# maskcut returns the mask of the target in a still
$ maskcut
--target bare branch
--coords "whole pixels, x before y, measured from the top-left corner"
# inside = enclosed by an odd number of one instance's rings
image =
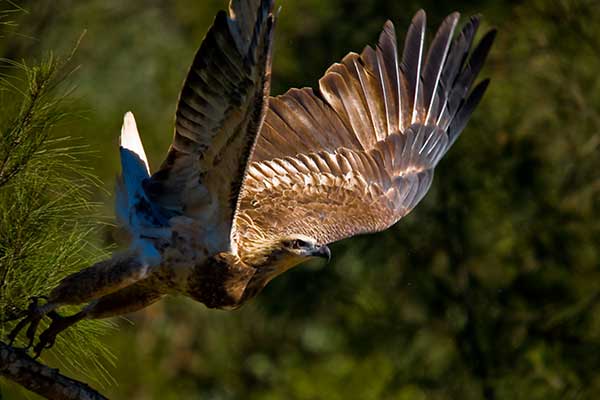
[[[24,352],[13,348],[0,341],[0,375],[15,382],[29,390],[51,400],[73,400],[77,399],[88,400],[106,400],[108,399],[84,383],[70,378],[63,375],[56,369],[51,368],[33,359]]]

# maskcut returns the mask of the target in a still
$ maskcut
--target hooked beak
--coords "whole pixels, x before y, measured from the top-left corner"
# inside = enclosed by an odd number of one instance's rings
[[[325,245],[324,245],[315,250],[312,254],[312,256],[322,258],[327,260],[327,263],[329,263],[331,259],[331,252],[329,248]]]

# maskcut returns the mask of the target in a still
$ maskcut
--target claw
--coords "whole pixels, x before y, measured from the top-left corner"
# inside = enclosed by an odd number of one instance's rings
[[[41,307],[38,300],[42,299],[49,300],[44,296],[34,296],[30,298],[30,303],[26,311],[24,316],[11,331],[8,335],[9,345],[13,346],[14,342],[22,330],[27,326],[26,337],[28,340],[27,344],[22,350],[29,350],[33,345],[36,333],[39,326],[40,322],[45,315],[49,313],[57,314],[53,311],[55,304],[47,303]]]
[[[42,336],[40,336],[40,342],[38,342],[35,346],[33,350],[34,352],[34,357],[32,358],[37,359],[41,354],[41,353],[44,349],[48,349],[52,347],[54,344],[55,340],[55,336],[51,338],[45,338],[43,342],[42,340]]]
[[[8,335],[9,345],[12,346],[17,337],[20,332],[25,326],[29,325],[26,335],[29,340],[28,345],[24,348],[27,349],[32,346],[36,330],[43,315],[40,313],[38,303],[39,299],[44,297],[33,296],[29,299],[30,303],[25,314],[26,315],[13,329]]]
[[[35,338],[35,334],[42,318],[42,314],[38,317],[32,316],[33,317],[29,318],[30,322],[29,326],[26,332],[26,336],[28,340],[28,345],[25,347],[28,349],[32,346]]]
[[[15,340],[21,330],[29,323],[30,323],[30,317],[28,316],[19,321],[19,322],[8,335],[9,342],[9,346],[13,346]],[[27,348],[31,347],[30,346],[30,345],[26,347]]]
[[[40,298],[48,299],[44,297],[32,297],[24,318],[18,323],[8,335],[9,343],[12,346],[19,333],[27,326],[26,336],[28,343],[24,350],[30,349],[34,342],[36,333],[41,320],[46,316],[50,318],[51,322],[48,328],[43,331],[39,336],[39,341],[33,348],[34,354],[34,358],[38,358],[43,350],[50,348],[54,345],[57,335],[86,316],[89,310],[85,309],[73,315],[64,317],[58,314],[54,309],[59,305],[56,303],[47,303],[41,306],[38,303]]]
[[[85,311],[81,311],[73,315],[65,317],[61,316],[55,311],[50,311],[47,315],[52,321],[49,327],[45,330],[42,333],[39,337],[39,341],[34,348],[35,358],[39,357],[39,356],[43,350],[51,348],[55,343],[57,335],[86,316],[87,312]]]

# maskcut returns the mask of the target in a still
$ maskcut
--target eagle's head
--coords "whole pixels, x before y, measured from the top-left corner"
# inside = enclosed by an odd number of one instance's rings
[[[301,262],[311,258],[324,258],[329,262],[331,258],[331,253],[329,248],[325,245],[321,246],[313,239],[304,235],[294,235],[280,240],[279,251],[283,259],[287,259],[291,261],[296,261]]]
[[[254,247],[252,252],[246,253],[246,257],[242,257],[244,261],[260,270],[261,269],[271,272],[274,276],[278,275],[299,264],[310,259],[317,258],[323,258],[329,261],[331,257],[330,249],[324,245],[319,245],[316,240],[305,235],[297,234],[292,234],[272,240],[263,241]]]
[[[331,253],[328,247],[324,245],[319,245],[315,239],[304,235],[294,234],[268,240],[265,236],[262,240],[248,242],[244,248],[244,252],[238,254],[239,259],[246,264],[256,268],[256,272],[245,288],[240,304],[245,301],[253,297],[261,291],[269,281],[293,267],[305,261],[315,258],[324,258],[329,261],[331,257]]]

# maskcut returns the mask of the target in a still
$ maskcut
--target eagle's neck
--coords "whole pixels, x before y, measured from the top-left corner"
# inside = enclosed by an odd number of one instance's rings
[[[195,266],[187,279],[187,295],[211,308],[232,309],[240,307],[243,303],[257,295],[273,278],[300,263],[302,259],[281,258],[276,251],[263,259],[263,264],[251,265],[236,255],[228,252],[222,252]]]
[[[264,289],[264,288],[272,279],[291,268],[299,264],[303,260],[279,260],[267,259],[267,262],[262,265],[254,266],[256,272],[254,274],[248,283],[243,295],[242,302],[249,300],[254,297]]]
[[[245,300],[244,292],[257,270],[245,264],[236,256],[230,253],[220,253],[195,266],[187,280],[186,294],[195,300],[203,303],[209,308],[232,309],[238,308]]]

